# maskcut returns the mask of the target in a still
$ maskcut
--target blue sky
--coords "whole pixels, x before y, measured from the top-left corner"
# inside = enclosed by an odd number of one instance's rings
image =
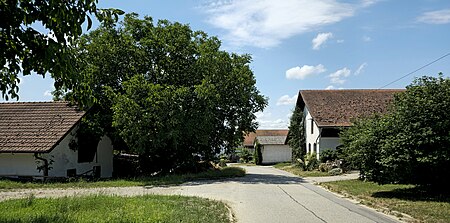
[[[193,30],[203,30],[211,36],[218,36],[222,41],[222,49],[231,52],[252,54],[253,60],[251,67],[257,79],[257,85],[262,94],[269,97],[269,105],[264,112],[257,114],[261,129],[287,128],[290,116],[299,89],[348,89],[379,88],[450,52],[450,0],[355,0],[351,1],[329,0],[208,0],[150,1],[129,0],[125,1],[99,0],[99,8],[119,8],[127,12],[137,12],[140,16],[149,15],[155,20],[164,19],[189,24]],[[48,76],[44,79],[39,76],[32,75],[21,78],[20,91],[20,101],[42,101],[51,100],[50,92],[53,88],[53,82]],[[435,76],[442,71],[447,78],[450,73],[450,55],[433,64],[385,88],[403,88],[415,78],[426,74]]]

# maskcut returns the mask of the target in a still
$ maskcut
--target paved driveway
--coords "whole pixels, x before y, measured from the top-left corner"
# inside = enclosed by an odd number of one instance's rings
[[[186,183],[180,186],[166,187],[134,187],[112,188],[66,189],[23,190],[4,192],[0,192],[0,200],[13,198],[24,197],[31,193],[38,197],[53,197],[102,193],[128,196],[148,194],[164,194],[196,196],[210,198],[224,201],[231,207],[237,220],[244,223],[255,222],[261,223],[290,222],[331,222],[336,223],[343,222],[347,223],[356,222],[360,223],[367,222],[397,222],[396,220],[367,208],[336,196],[328,192],[289,173],[267,166],[246,166],[247,175],[243,177],[220,181],[206,181]]]

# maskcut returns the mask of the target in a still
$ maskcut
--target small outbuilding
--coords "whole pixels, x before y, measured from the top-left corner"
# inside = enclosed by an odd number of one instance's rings
[[[70,144],[77,141],[76,132],[79,127],[80,122],[86,113],[81,111],[65,102],[16,102],[12,103],[0,103],[0,177],[27,177],[31,178],[48,177],[69,177],[83,175],[89,175],[104,178],[112,177],[113,167],[113,149],[111,141],[107,136],[102,137],[97,146],[89,149],[77,149],[71,148]]]
[[[261,146],[262,158],[262,164],[284,162],[291,161],[292,157],[292,148],[285,144],[286,138],[289,130],[257,130],[245,136],[243,146],[253,153],[256,145],[258,142]]]

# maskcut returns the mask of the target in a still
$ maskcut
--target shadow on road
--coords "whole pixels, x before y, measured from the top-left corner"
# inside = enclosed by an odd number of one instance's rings
[[[286,184],[297,184],[307,182],[302,179],[298,177],[285,176],[281,175],[267,174],[253,174],[249,173],[251,174],[247,174],[243,177],[239,177],[226,179],[216,180],[205,180],[195,181],[183,183],[183,186],[190,186],[210,184],[229,182],[233,182],[245,184],[275,184],[273,185],[281,184],[285,185]]]

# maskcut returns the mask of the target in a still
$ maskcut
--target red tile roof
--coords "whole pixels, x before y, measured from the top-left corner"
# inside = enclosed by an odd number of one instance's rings
[[[331,127],[350,126],[352,121],[356,118],[368,116],[377,113],[383,113],[387,112],[389,105],[392,101],[395,93],[403,92],[403,89],[386,89],[381,90],[367,89],[365,90],[300,90],[297,105],[303,108],[306,104],[306,106],[317,125],[321,127]]]
[[[287,136],[288,132],[288,130],[257,130],[254,132],[252,132],[245,136],[244,141],[244,146],[252,146],[254,145],[254,141],[257,136]]]
[[[30,152],[50,152],[70,131],[83,116],[86,113],[78,110],[74,107],[69,106],[67,102],[18,102],[14,103],[0,103],[0,153],[11,152],[21,153]]]

